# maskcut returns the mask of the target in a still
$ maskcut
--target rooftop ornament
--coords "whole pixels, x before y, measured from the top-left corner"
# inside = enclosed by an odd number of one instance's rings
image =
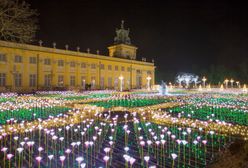
[[[127,31],[124,27],[124,21],[123,19],[121,23],[121,27],[120,29],[116,29],[116,37],[114,39],[114,44],[126,44],[130,45],[131,43],[130,36],[129,38],[129,33],[130,31],[128,27]]]

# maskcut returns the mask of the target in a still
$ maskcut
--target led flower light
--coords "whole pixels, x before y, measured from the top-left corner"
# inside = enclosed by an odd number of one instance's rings
[[[104,152],[108,154],[110,152],[111,148],[107,147],[105,149],[104,147]]]
[[[51,161],[54,157],[54,155],[48,155],[48,159]]]
[[[129,151],[129,147],[124,147],[125,152],[128,152]]]
[[[59,158],[62,164],[62,168],[63,167],[64,159],[65,161],[66,157],[62,155],[63,156],[59,156]]]
[[[130,164],[131,168],[132,168],[132,166],[136,160],[136,159],[132,157],[131,156],[129,160]]]
[[[106,156],[103,157],[104,162],[105,160],[106,167],[107,167],[109,159],[110,159],[110,157],[106,155]]]
[[[125,154],[123,156],[126,162],[129,162],[131,157],[129,155]]]
[[[18,153],[23,153],[21,152],[25,149],[23,148],[17,148]]]
[[[143,146],[145,146],[145,141],[140,141],[140,145]]]
[[[86,167],[86,163],[82,163],[81,165],[80,163],[80,168],[85,168]]]
[[[207,144],[207,140],[202,140],[202,142],[205,146]]]
[[[39,162],[43,159],[42,158],[41,156],[37,156],[35,159]]]
[[[153,143],[152,142],[151,140],[147,140],[148,147],[149,146]]]
[[[40,152],[44,150],[43,147],[39,147],[38,150]]]
[[[66,148],[65,153],[70,154],[71,153],[71,149],[67,149]]]
[[[144,156],[144,159],[147,163],[149,161],[150,157],[148,156]]]
[[[78,163],[79,164],[85,159],[82,157],[77,157],[76,160]]]
[[[171,155],[173,160],[175,160],[177,158],[177,154],[173,153]]]
[[[8,149],[9,148],[4,147],[2,149],[1,147],[1,151],[5,153]]]
[[[15,155],[11,154],[7,154],[7,159],[10,160],[11,160],[11,158]]]

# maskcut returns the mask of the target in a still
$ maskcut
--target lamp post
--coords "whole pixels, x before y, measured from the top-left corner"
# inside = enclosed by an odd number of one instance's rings
[[[202,79],[203,83],[203,87],[205,88],[205,83],[207,79],[206,80],[205,75]]]
[[[228,87],[228,83],[229,81],[230,80],[226,79],[224,81],[226,88]]]
[[[123,87],[122,84],[123,86],[123,81],[124,77],[121,75],[120,77],[119,75],[120,85],[120,89],[121,93],[123,91]]]
[[[240,88],[240,82],[238,81],[236,81],[237,88]]]
[[[234,80],[232,78],[230,81],[231,85],[231,88],[233,88],[233,86]]]
[[[147,90],[150,91],[150,85],[151,77],[149,76],[145,79],[147,79]]]

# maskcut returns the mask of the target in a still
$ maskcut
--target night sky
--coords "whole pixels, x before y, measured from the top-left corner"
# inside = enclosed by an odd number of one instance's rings
[[[236,65],[248,59],[248,14],[247,5],[236,2],[237,3],[230,3],[222,1],[180,1],[176,1],[170,0],[161,2],[153,0],[147,1],[124,0],[120,1],[116,0],[115,1],[71,0],[28,0],[32,8],[37,9],[39,14],[39,23],[40,29],[37,35],[37,40],[42,39],[45,46],[51,47],[53,42],[56,42],[58,48],[64,48],[65,44],[69,45],[71,50],[75,50],[77,46],[81,46],[81,51],[85,51],[88,47],[94,54],[98,48],[101,54],[108,55],[107,47],[112,44],[115,34],[115,29],[120,27],[121,20],[125,20],[125,27],[130,29],[131,42],[138,47],[138,51],[137,55],[138,59],[145,56],[149,61],[154,57],[157,68],[157,79],[166,79],[168,73],[187,72],[194,72],[195,69],[207,69],[213,64],[220,64],[234,70]]]

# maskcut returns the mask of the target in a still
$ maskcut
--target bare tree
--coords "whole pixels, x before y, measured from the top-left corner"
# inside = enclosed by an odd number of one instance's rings
[[[24,1],[19,2],[18,0],[0,0],[0,38],[3,40],[16,42],[25,43],[29,43],[33,41],[35,36],[35,34],[38,28],[37,23],[37,14],[36,10],[31,9],[29,4]]]

